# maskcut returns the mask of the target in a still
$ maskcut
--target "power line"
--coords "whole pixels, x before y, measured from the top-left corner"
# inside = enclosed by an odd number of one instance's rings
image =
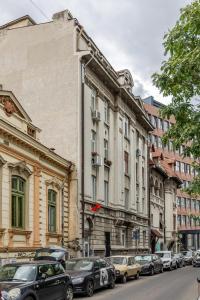
[[[32,0],[29,0],[34,7],[49,21],[50,21],[50,20],[40,7]]]

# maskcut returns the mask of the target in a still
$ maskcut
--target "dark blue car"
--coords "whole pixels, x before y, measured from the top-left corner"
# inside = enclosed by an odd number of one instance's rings
[[[73,299],[73,289],[71,279],[69,275],[65,271],[63,267],[60,262],[42,261],[33,261],[35,262],[7,264],[0,268],[0,285],[1,295],[0,299],[5,300],[71,300]]]

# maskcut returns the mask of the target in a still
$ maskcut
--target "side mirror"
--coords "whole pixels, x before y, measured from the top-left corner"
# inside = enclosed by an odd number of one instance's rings
[[[46,273],[42,273],[41,275],[41,279],[44,280],[48,277],[47,276]]]

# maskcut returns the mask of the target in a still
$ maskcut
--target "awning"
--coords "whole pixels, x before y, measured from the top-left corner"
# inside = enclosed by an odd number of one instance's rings
[[[156,229],[151,229],[151,233],[155,236],[159,238],[162,238],[164,236]]]

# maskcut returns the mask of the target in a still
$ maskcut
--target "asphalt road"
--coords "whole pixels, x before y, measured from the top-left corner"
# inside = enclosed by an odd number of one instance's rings
[[[200,268],[195,268],[188,266],[183,268],[172,271],[168,271],[161,274],[156,275],[152,276],[143,276],[138,280],[131,280],[124,284],[116,284],[116,288],[112,290],[106,289],[97,291],[91,299],[94,300],[197,300],[198,291],[196,278],[199,274],[200,277]],[[88,299],[88,298],[76,296],[75,299],[78,300]]]

